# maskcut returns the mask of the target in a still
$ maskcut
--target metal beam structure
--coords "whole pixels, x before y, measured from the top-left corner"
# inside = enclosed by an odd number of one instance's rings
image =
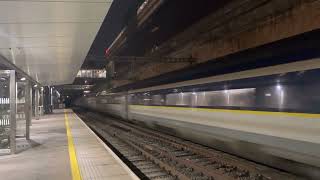
[[[192,58],[184,58],[166,57],[147,57],[125,56],[111,56],[107,58],[108,61],[119,62],[138,62],[149,63],[147,62],[154,63],[188,63],[192,64],[192,63],[196,62],[196,59]]]
[[[143,56],[139,57],[135,56],[108,56],[107,59],[108,63],[106,67],[107,70],[107,80],[116,80],[114,79],[121,80],[134,80],[135,78],[133,77],[134,75],[135,68],[142,64],[149,63],[187,63],[191,65],[195,62],[196,62],[196,59],[192,58],[184,58],[164,57],[149,57]],[[130,63],[125,67],[127,67],[124,71],[125,77],[123,76],[121,71],[117,71],[116,68],[116,64],[119,63],[125,63]],[[123,67],[120,69],[123,70]]]
[[[95,85],[64,85],[62,86],[56,86],[57,89],[70,90],[87,90],[93,87]]]
[[[41,84],[39,83],[26,73],[14,64],[8,60],[8,59],[1,55],[0,56],[0,63],[1,65],[6,67],[6,69],[9,69],[14,70],[20,75],[24,77],[28,80],[32,82],[34,84],[38,84],[36,85],[41,86]]]

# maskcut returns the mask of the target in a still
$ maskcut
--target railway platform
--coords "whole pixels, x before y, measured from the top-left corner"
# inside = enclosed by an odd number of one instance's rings
[[[132,171],[93,133],[72,110],[56,110],[53,114],[45,116],[39,120],[33,121],[31,128],[31,139],[28,143],[30,144],[30,148],[13,155],[4,156],[0,156],[0,179],[13,180],[27,179],[30,180],[40,180],[44,179],[49,180],[101,180],[105,179],[112,180],[117,180],[138,179]]]

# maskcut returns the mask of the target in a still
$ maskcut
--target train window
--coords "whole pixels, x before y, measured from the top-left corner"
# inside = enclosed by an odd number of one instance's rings
[[[319,112],[318,108],[320,105],[320,96],[318,92],[320,91],[320,84],[315,78],[311,80],[306,81],[304,76],[300,75],[297,80],[299,80],[299,84],[293,81],[287,82],[282,82],[274,81],[259,85],[251,84],[248,80],[247,88],[232,89],[194,92],[173,92],[166,94],[156,94],[152,95],[152,92],[136,94],[130,96],[130,103],[139,105],[172,106],[204,107],[219,108],[231,108],[255,110],[269,110],[309,112]],[[310,106],[305,106],[305,104],[310,104]],[[299,73],[304,75],[307,73]],[[304,95],[308,93],[308,97]]]
[[[124,103],[125,99],[125,96],[100,96],[99,100],[98,98],[99,103],[104,104],[120,104]]]
[[[129,103],[135,105],[152,105],[152,96],[149,95],[151,94],[133,94],[135,95],[130,95],[129,98]]]
[[[144,93],[141,97],[141,99],[142,105],[152,105],[152,96],[148,93]]]
[[[164,105],[165,104],[165,100],[164,95],[153,95],[152,98],[152,105]]]
[[[116,96],[118,97],[113,97],[114,101],[113,103],[116,104],[120,104],[124,103],[125,99],[125,97],[123,96]]]
[[[178,93],[176,93],[168,94],[166,96],[166,105],[177,106],[190,106],[191,104],[192,93],[190,92],[186,93],[182,92]]]
[[[247,88],[245,89],[236,89],[216,91],[193,92],[184,92],[168,94],[166,96],[166,105],[179,106],[185,106],[202,107],[200,106],[209,107],[250,107],[254,105],[255,99],[255,88]]]
[[[225,90],[215,91],[197,92],[193,92],[192,95],[192,101],[191,105],[194,106],[224,107],[249,107],[253,105],[255,100],[255,88],[248,88],[246,89],[235,89]]]
[[[251,107],[254,105],[255,99],[255,88],[248,88],[246,89],[240,89],[226,90],[223,92],[226,96],[226,106],[243,107]]]
[[[280,82],[277,76],[264,77],[263,82],[261,78],[255,79],[236,80],[228,82],[229,87],[233,87],[237,89],[215,90],[213,89],[222,87],[214,84],[208,84],[204,86],[199,86],[199,88],[190,87],[186,87],[183,89],[165,89],[155,92],[147,92],[132,94],[129,95],[128,100],[130,104],[152,106],[176,106],[199,107],[208,107],[215,108],[260,110],[306,112],[319,112],[320,100],[320,85],[318,77],[320,71],[318,72],[309,72],[309,73],[301,71],[292,76],[289,74],[284,74]],[[125,103],[125,96],[111,95],[109,96],[101,96],[98,101],[105,103]],[[196,91],[196,89],[202,89],[204,88],[211,88],[211,91]],[[195,92],[183,92],[183,90],[192,90]]]
[[[129,100],[130,104],[139,105],[142,103],[139,101],[139,96],[137,95],[131,95],[129,98]]]
[[[98,99],[99,103],[103,104],[107,104],[108,103],[108,99],[105,97],[100,98]]]
[[[320,89],[320,85],[316,84],[296,84],[284,85],[278,84],[276,85],[257,88],[256,107],[262,108],[273,109],[277,109],[286,111],[291,110],[297,111],[298,110],[302,112],[319,112],[318,108],[320,104],[320,97],[319,93]],[[304,95],[308,93],[308,96]],[[305,105],[308,104],[308,106]]]

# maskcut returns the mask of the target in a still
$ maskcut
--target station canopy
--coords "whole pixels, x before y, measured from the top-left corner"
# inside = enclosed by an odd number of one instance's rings
[[[35,80],[44,85],[55,85],[68,84],[72,83],[82,64],[99,29],[112,3],[112,0],[0,0],[0,55],[4,58],[10,61],[29,75]]]

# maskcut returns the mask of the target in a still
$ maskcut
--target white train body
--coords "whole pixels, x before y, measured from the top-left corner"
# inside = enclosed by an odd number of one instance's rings
[[[77,105],[83,107],[102,112],[167,133],[202,144],[264,164],[315,179],[320,178],[320,78],[315,75],[320,74],[320,59],[311,60],[228,74],[206,78],[134,90],[126,92],[100,94],[90,97],[84,97],[78,100]]]

